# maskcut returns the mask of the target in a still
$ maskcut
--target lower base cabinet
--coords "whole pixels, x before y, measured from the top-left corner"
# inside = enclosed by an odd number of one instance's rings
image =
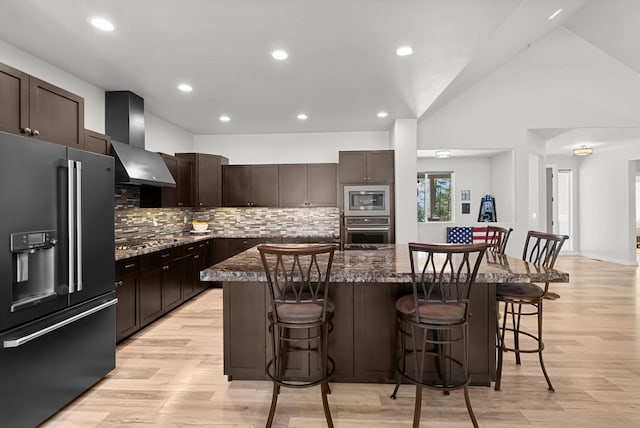
[[[148,325],[204,290],[208,284],[199,280],[199,272],[211,264],[207,259],[211,251],[213,239],[172,248],[141,256],[116,261],[116,290],[118,301],[116,308],[116,340],[120,341]]]

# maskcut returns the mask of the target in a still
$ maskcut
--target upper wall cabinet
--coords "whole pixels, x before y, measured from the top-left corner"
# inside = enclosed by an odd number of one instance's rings
[[[4,64],[0,64],[0,130],[64,145],[83,149],[85,140],[84,131],[84,99],[79,96],[29,75]]]
[[[111,138],[110,136],[93,131],[85,129],[84,142],[84,150],[105,155],[110,155],[111,151]]]
[[[176,157],[190,161],[192,166],[191,172],[192,206],[201,208],[208,207],[218,207],[222,206],[222,166],[228,164],[228,159],[222,156],[197,153],[176,153]],[[187,170],[182,169],[183,173]]]
[[[278,166],[279,170],[278,178],[279,202],[279,207],[322,207],[337,206],[337,164],[283,164]]]
[[[143,208],[161,208],[192,207],[192,163],[188,159],[172,156],[167,154],[161,153],[162,158],[174,179],[176,183],[176,187],[160,187],[142,186],[140,190],[140,206]]]
[[[223,167],[223,206],[228,207],[278,207],[278,165],[227,165]]]
[[[369,184],[390,183],[394,182],[394,150],[377,150],[373,151],[339,151],[339,175],[341,184]]]

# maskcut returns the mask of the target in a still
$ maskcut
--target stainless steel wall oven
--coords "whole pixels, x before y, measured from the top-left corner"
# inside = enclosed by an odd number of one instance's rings
[[[390,239],[390,217],[344,217],[345,241],[346,244],[382,244],[389,243]]]

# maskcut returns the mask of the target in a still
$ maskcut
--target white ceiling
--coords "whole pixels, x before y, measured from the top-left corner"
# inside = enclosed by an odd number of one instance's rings
[[[612,49],[614,56],[636,70],[640,69],[637,44],[639,1],[627,13],[625,0],[600,1],[578,0],[157,0],[1,0],[0,5],[0,39],[105,90],[131,90],[144,98],[146,110],[195,134],[363,131],[388,130],[395,118],[417,118],[454,98],[506,62],[529,44],[562,24],[602,49]],[[611,19],[613,13],[624,18],[615,35],[631,38],[621,45],[602,28],[589,26],[590,21],[602,14]],[[117,29],[111,33],[101,33],[88,24],[87,18],[98,14],[111,19]],[[285,62],[275,62],[269,54],[275,48],[287,49],[290,56]],[[393,53],[402,44],[412,45],[415,55],[401,58]],[[180,93],[175,86],[186,81],[195,88],[191,94]],[[564,10],[554,21],[546,18],[559,8]],[[380,109],[390,112],[385,120],[375,117]],[[310,117],[303,123],[295,118],[300,111]],[[222,123],[217,118],[226,113],[232,122]],[[618,9],[604,9],[603,4],[618,4]]]

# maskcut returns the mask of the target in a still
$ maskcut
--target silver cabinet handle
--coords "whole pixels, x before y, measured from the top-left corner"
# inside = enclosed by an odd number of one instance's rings
[[[127,269],[135,267],[137,265],[134,263],[130,263],[132,264],[128,264],[123,267],[126,269]]]
[[[2,343],[4,348],[13,348],[21,346],[30,341],[45,335],[88,316],[114,305],[118,302],[118,299],[116,298],[76,315],[40,330],[22,337],[14,339],[6,340]]]
[[[387,231],[390,229],[387,227],[346,227],[347,232],[348,231]]]

